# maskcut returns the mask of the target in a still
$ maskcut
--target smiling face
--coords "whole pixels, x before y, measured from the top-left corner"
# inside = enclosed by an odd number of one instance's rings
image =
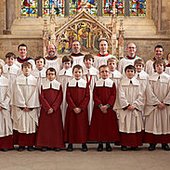
[[[108,52],[108,45],[107,41],[103,40],[101,42],[100,40],[99,46],[100,54],[107,54]]]
[[[63,68],[67,69],[66,70],[70,68],[71,68],[72,64],[71,61],[68,61],[63,63]]]
[[[133,43],[129,43],[127,47],[127,52],[129,56],[133,57],[136,53],[137,49],[135,44]]]
[[[162,63],[158,63],[160,64],[155,64],[155,69],[158,74],[159,74],[163,73],[164,69],[164,64]]]
[[[86,68],[89,68],[87,69],[91,68],[92,64],[93,66],[93,59],[91,58],[84,60],[84,65],[85,63]]]
[[[81,46],[79,41],[74,41],[72,44],[72,53],[78,54],[79,53],[80,53]]]
[[[12,66],[13,65],[15,60],[14,57],[10,57],[6,58],[6,63],[8,66]]]
[[[25,46],[20,46],[18,50],[19,54],[19,55],[22,59],[26,58],[27,52],[27,47]]]
[[[44,66],[44,59],[41,58],[41,59],[36,60],[36,67],[38,70],[42,70]]]
[[[73,75],[76,80],[80,80],[83,74],[83,70],[78,68],[74,68],[73,73]]]
[[[140,73],[143,69],[143,64],[135,64],[135,66],[136,72]]]
[[[108,65],[110,71],[115,71],[117,67],[117,63],[115,59],[114,61],[109,61],[107,65]]]
[[[47,49],[48,53],[49,58],[50,57],[54,57],[56,53],[56,47],[52,44],[51,43],[48,47],[48,51]]]
[[[155,48],[155,56],[156,60],[164,58],[163,57],[163,53],[164,55],[163,48]]]

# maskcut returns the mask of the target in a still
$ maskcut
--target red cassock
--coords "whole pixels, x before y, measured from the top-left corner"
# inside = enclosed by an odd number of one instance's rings
[[[63,130],[62,117],[60,107],[62,100],[63,95],[62,94],[62,90],[61,85],[59,90],[50,88],[48,89],[43,89],[41,92],[40,98],[41,108],[40,114],[39,125],[37,133],[37,146],[43,147],[56,148],[63,148],[64,146],[64,139]],[[53,108],[53,113],[49,114],[47,113],[50,108]]]
[[[89,135],[89,140],[91,141],[106,142],[119,141],[119,134],[117,118],[116,114],[113,110],[113,106],[115,102],[116,96],[116,88],[114,83],[113,86],[114,87],[94,87],[93,95],[94,103],[94,108],[93,110],[91,123]],[[104,105],[109,104],[111,108],[107,109],[107,113],[102,113],[99,107],[100,104]]]
[[[90,95],[89,88],[88,86],[84,88],[76,86],[75,87],[71,87],[67,86],[66,97],[66,98],[68,105],[66,113],[65,126],[65,141],[69,143],[86,143],[88,136],[89,129],[88,114],[88,104],[90,99]],[[72,110],[77,107],[80,108],[81,108],[81,112],[78,114],[77,114]]]

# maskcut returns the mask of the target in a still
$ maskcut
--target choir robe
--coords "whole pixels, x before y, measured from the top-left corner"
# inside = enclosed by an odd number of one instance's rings
[[[115,71],[111,71],[109,77],[112,81],[113,80],[116,86],[116,88],[117,88],[119,84],[121,79],[122,79],[122,74],[117,70],[113,70]]]
[[[72,53],[71,56],[73,58],[73,62],[72,66],[79,64],[80,65],[83,67],[84,67],[84,61],[83,63],[84,57],[85,56],[81,53],[77,53],[79,54]]]
[[[67,105],[66,98],[66,92],[67,84],[72,78],[72,68],[67,69],[67,70],[63,68],[63,69],[59,71],[59,75],[58,75],[57,79],[61,84],[63,92],[63,100],[61,105],[62,117],[63,125],[64,127],[65,121],[66,110],[68,103]]]
[[[38,82],[37,81],[39,90],[41,93],[41,85],[43,80],[46,79],[46,70],[47,70],[44,66],[42,70],[38,70],[36,67],[34,70],[32,70],[31,74],[36,78]]]
[[[68,105],[66,112],[65,129],[65,141],[71,143],[86,143],[88,136],[89,129],[88,114],[88,105],[90,98],[89,87],[84,79],[77,80],[74,78],[68,83],[66,93],[66,98]],[[78,114],[73,111],[74,107],[75,109],[76,107],[81,108],[81,112]]]
[[[170,89],[170,76],[164,72],[161,74],[156,73],[149,77],[149,79],[150,85],[147,87],[146,92],[147,98],[145,110],[145,136],[144,141],[148,143],[170,143]],[[161,110],[156,106],[158,104],[162,102],[165,104],[165,109]]]
[[[115,56],[108,54],[104,55],[98,54],[98,55],[94,57],[94,67],[98,69],[101,65],[107,65],[107,61],[110,57],[111,58]]]
[[[154,72],[153,64],[155,60],[151,60],[151,59],[147,61],[145,65],[145,71],[148,75],[152,75]]]
[[[165,74],[166,72],[169,76],[170,74],[170,64],[167,64],[165,70]]]
[[[22,74],[16,78],[13,89],[12,106],[13,104],[12,111],[13,128],[17,133],[16,134],[18,138],[18,144],[21,146],[33,146],[35,143],[35,137],[36,129],[38,125],[38,119],[39,101],[39,96],[38,91],[37,80],[32,74],[27,77]],[[32,109],[28,112],[26,112],[22,109],[26,107]]]
[[[135,60],[141,58],[137,56],[133,57],[135,58],[131,58],[127,56],[123,58],[119,61],[118,66],[118,70],[121,74],[125,75],[125,70],[126,66],[130,65],[134,65]]]
[[[12,134],[13,134],[12,122],[10,112],[10,100],[8,86],[8,79],[3,76],[0,76],[0,107],[3,109],[0,112],[0,149],[6,148],[7,149],[12,149],[13,147],[13,138]]]
[[[88,86],[89,84],[90,94],[90,100],[88,106],[88,111],[89,125],[91,122],[91,120],[94,103],[93,100],[93,91],[95,82],[98,80],[98,76],[99,72],[97,69],[92,66],[90,67],[92,68],[87,69],[85,66],[83,69],[83,77],[87,82]]]
[[[42,84],[42,88],[40,96],[41,110],[40,112],[39,125],[37,133],[37,146],[41,147],[58,148],[64,148],[64,141],[63,128],[61,112],[60,106],[62,102],[62,88],[60,83],[56,80],[51,81],[47,80],[44,80]],[[53,113],[49,114],[47,113],[50,108],[53,108]]]
[[[121,139],[120,138],[121,145],[125,146],[136,147],[142,145],[143,133],[144,128],[142,116],[144,105],[143,91],[138,80],[134,77],[131,79],[127,79],[129,78],[125,77],[121,80],[118,91],[119,95],[119,102],[120,106],[116,109],[118,118],[120,135]],[[131,105],[135,107],[136,109],[132,111],[130,111],[126,108],[130,105]]]
[[[12,66],[8,66],[6,63],[3,67],[3,76],[5,76],[8,80],[9,84],[8,88],[9,86],[9,92],[10,98],[12,95],[13,84],[20,70],[20,69],[17,65],[13,64]]]
[[[5,64],[4,60],[0,59],[0,63],[3,67]]]
[[[61,63],[61,58],[59,58],[56,56],[52,59],[51,59],[48,57],[45,58],[46,62],[45,67],[47,69],[51,67],[55,69],[57,74],[58,74],[61,68],[62,62]]]
[[[107,142],[118,142],[119,140],[119,134],[117,118],[116,114],[112,109],[115,102],[116,96],[116,88],[114,83],[111,79],[107,78],[109,79],[99,79],[96,83],[93,91],[94,107],[92,115],[91,125],[90,126],[89,139],[90,141]],[[107,109],[107,113],[103,113],[99,108],[100,104],[104,105],[108,104],[111,106]]]

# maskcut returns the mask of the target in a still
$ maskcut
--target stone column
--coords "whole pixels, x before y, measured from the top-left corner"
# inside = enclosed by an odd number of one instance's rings
[[[130,7],[129,0],[124,0],[124,7],[125,5],[124,12],[125,16],[130,16],[130,9],[129,11]]]
[[[97,16],[103,16],[103,0],[98,0],[97,5]]]
[[[42,0],[38,0],[38,11],[37,15],[38,17],[42,17]]]
[[[69,16],[69,8],[70,8],[69,4],[69,0],[65,0],[64,3],[65,3],[64,6],[64,15],[65,17]]]
[[[2,32],[5,34],[11,34],[11,27],[16,15],[15,14],[15,5],[14,0],[6,0],[6,5],[5,3],[6,7],[6,27],[4,31]]]

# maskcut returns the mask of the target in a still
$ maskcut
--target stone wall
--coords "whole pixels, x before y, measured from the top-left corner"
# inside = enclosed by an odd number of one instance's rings
[[[5,0],[1,0],[0,3],[0,34],[3,34],[3,31],[5,27],[5,17],[6,19],[5,10]]]
[[[19,44],[23,43],[27,45],[28,47],[28,56],[34,57],[40,55],[44,54],[43,53],[43,49],[42,40],[41,38],[32,38],[34,37],[30,38],[22,37],[22,38],[20,37],[16,38],[16,37],[14,38],[9,36],[5,36],[7,37],[0,38],[0,58],[4,59],[6,53],[9,52],[13,52],[17,55],[18,55],[18,51],[17,48]]]

